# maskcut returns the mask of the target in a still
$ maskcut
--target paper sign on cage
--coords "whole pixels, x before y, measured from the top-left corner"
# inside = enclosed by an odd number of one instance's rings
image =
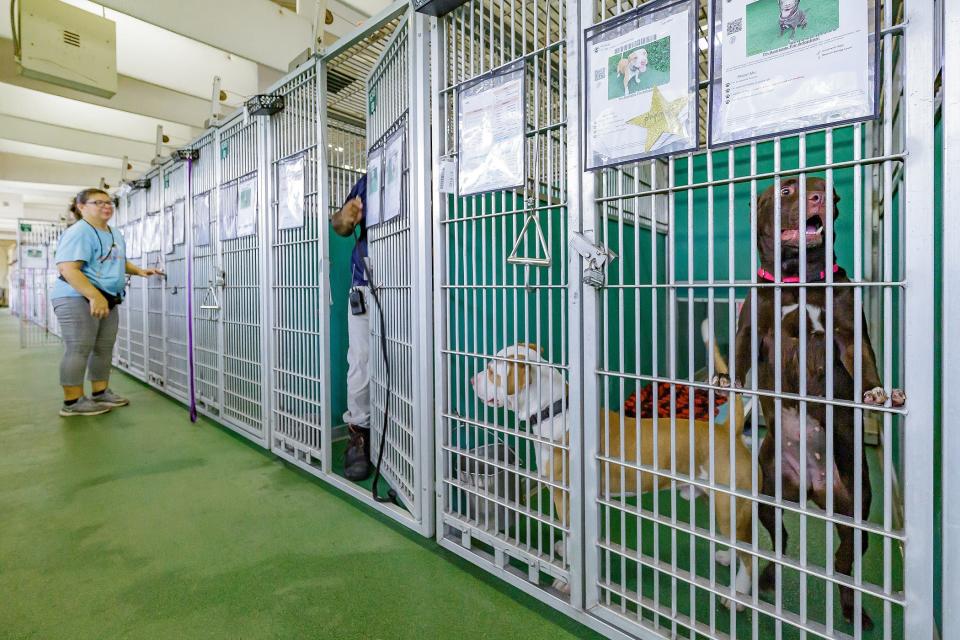
[[[277,196],[278,204],[277,225],[278,229],[288,229],[301,228],[304,223],[304,172],[305,158],[302,154],[278,163],[278,191]]]
[[[402,203],[402,186],[404,166],[405,131],[401,128],[390,137],[385,143],[383,157],[383,186],[382,219],[386,222],[400,216],[403,210]]]
[[[504,69],[481,77],[465,85],[458,94],[458,187],[460,196],[523,187],[526,171],[525,140],[526,142],[524,63],[520,61]]]
[[[174,249],[174,238],[173,234],[174,222],[174,214],[173,207],[167,207],[164,212],[163,225],[163,245],[164,253],[167,254],[173,253]]]
[[[220,203],[220,213],[221,235],[221,240],[231,240],[237,238],[237,185],[235,182],[221,188],[219,201]]]
[[[725,0],[721,2],[713,1],[713,48],[710,89],[711,108],[710,145],[734,143],[872,119],[879,114],[879,83],[875,80],[879,56],[879,3],[874,0]]]
[[[210,230],[209,193],[204,193],[193,198],[194,234],[196,246],[205,246],[210,244]]]
[[[173,228],[174,243],[178,245],[185,243],[185,202],[181,200],[174,204]]]
[[[698,132],[697,10],[693,0],[669,0],[650,3],[593,27],[586,34],[587,69],[586,86],[586,168],[594,169],[696,149]]]
[[[239,182],[238,186],[236,228],[237,237],[242,237],[255,234],[257,230],[257,189],[256,174]]]
[[[367,165],[367,175],[364,220],[367,229],[380,223],[382,218],[381,214],[383,170],[382,153],[381,148],[369,153]]]

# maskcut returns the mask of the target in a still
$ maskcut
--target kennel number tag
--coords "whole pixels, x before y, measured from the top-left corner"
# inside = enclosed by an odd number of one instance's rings
[[[875,76],[878,38],[874,38],[878,25],[878,10],[867,0],[730,0],[715,5],[724,37],[715,39],[711,84],[711,144],[718,145],[796,132],[875,117],[878,106]]]
[[[642,7],[591,29],[587,35],[586,167],[593,169],[694,149],[697,143],[697,100],[695,10],[692,2],[687,1],[653,9]]]

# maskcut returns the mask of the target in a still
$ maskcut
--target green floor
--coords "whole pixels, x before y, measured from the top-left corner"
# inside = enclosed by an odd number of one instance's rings
[[[132,406],[98,418],[63,420],[56,417],[58,347],[18,349],[16,322],[0,310],[0,351],[7,357],[0,371],[0,384],[5,391],[0,419],[0,638],[338,638],[511,638],[582,638],[598,636],[440,549],[434,542],[422,540],[207,421],[192,426],[183,407],[119,373],[113,389],[131,398]]]

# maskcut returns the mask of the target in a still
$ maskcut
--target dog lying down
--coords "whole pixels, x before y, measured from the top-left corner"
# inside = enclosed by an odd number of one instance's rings
[[[569,460],[564,459],[568,442],[568,424],[565,412],[567,385],[561,373],[542,358],[535,345],[517,344],[501,350],[471,381],[477,395],[489,406],[506,408],[526,423],[533,436],[539,475],[565,486]],[[671,423],[669,418],[637,420],[605,409],[599,420],[598,452],[596,461],[587,461],[587,473],[595,473],[601,482],[600,494],[627,496],[653,491],[655,475],[637,471],[638,464],[666,471],[671,470]],[[691,424],[688,420],[676,420],[675,450],[676,472],[679,476],[694,474],[698,480],[709,482],[711,443],[714,451],[714,482],[719,487],[730,487],[732,475],[736,489],[745,492],[751,491],[751,453],[742,441],[743,407],[740,395],[736,395],[726,421],[715,421],[712,435],[709,421],[693,421],[693,450],[689,436]],[[729,540],[732,528],[742,548],[752,544],[752,516],[750,500],[736,500],[734,518],[731,522],[731,493],[717,489],[714,496],[717,525],[723,540]],[[740,549],[736,585],[737,593],[750,595],[752,585],[750,554]],[[551,492],[554,506],[565,522],[569,522],[569,501],[565,490],[553,488]],[[726,373],[727,366],[719,350],[715,348],[716,369]],[[569,585],[558,579],[553,586],[563,593],[569,592]],[[728,565],[731,555],[720,551],[715,559]],[[557,554],[569,557],[568,551],[558,542]],[[732,414],[735,427],[731,438],[729,418]],[[654,438],[658,456],[654,460]]]

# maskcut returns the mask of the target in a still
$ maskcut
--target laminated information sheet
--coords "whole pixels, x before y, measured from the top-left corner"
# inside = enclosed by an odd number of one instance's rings
[[[278,165],[278,216],[277,221],[278,229],[287,229],[302,228],[304,221],[304,172],[305,158],[302,154],[282,161]]]
[[[464,196],[493,191],[523,187],[525,180],[525,98],[523,61],[479,78],[464,86],[458,94],[458,177],[459,195]]]
[[[194,235],[196,246],[207,246],[210,242],[210,192],[193,197]]]
[[[47,269],[47,252],[46,247],[40,245],[30,246],[25,245],[23,253],[23,268],[36,269]]]
[[[173,253],[174,249],[173,235],[174,221],[174,209],[172,206],[166,208],[164,212],[163,223],[163,245],[164,253],[167,254]]]
[[[381,222],[382,182],[382,175],[383,171],[382,164],[383,156],[382,149],[378,149],[369,153],[367,163],[365,209],[363,213],[365,227],[370,228]]]
[[[711,86],[711,144],[717,145],[873,118],[877,113],[878,99],[876,82],[878,7],[873,0],[725,0],[714,4],[715,28],[723,36],[715,38]]]
[[[220,207],[221,240],[231,240],[237,238],[237,183],[234,182],[221,188],[219,201]]]
[[[236,234],[238,238],[255,234],[257,230],[257,189],[256,176],[255,174],[240,181],[238,185],[238,195],[236,223]]]
[[[144,251],[148,253],[153,252],[159,252],[162,248],[162,243],[160,223],[160,216],[159,212],[154,214],[147,214],[144,226]]]
[[[185,240],[185,201],[181,200],[175,203],[173,209],[173,243],[179,245],[184,244]]]
[[[587,66],[586,147],[586,169],[593,169],[695,149],[697,145],[698,119],[698,79],[696,61],[696,5],[690,0],[655,3],[624,14],[588,30],[586,37]]]
[[[129,258],[138,258],[141,256],[140,237],[140,221],[136,221],[125,228],[124,232],[124,236],[127,247],[127,253]]]
[[[384,147],[383,162],[383,185],[382,220],[386,222],[399,216],[402,211],[402,184],[404,164],[405,133],[402,127],[387,140]]]

